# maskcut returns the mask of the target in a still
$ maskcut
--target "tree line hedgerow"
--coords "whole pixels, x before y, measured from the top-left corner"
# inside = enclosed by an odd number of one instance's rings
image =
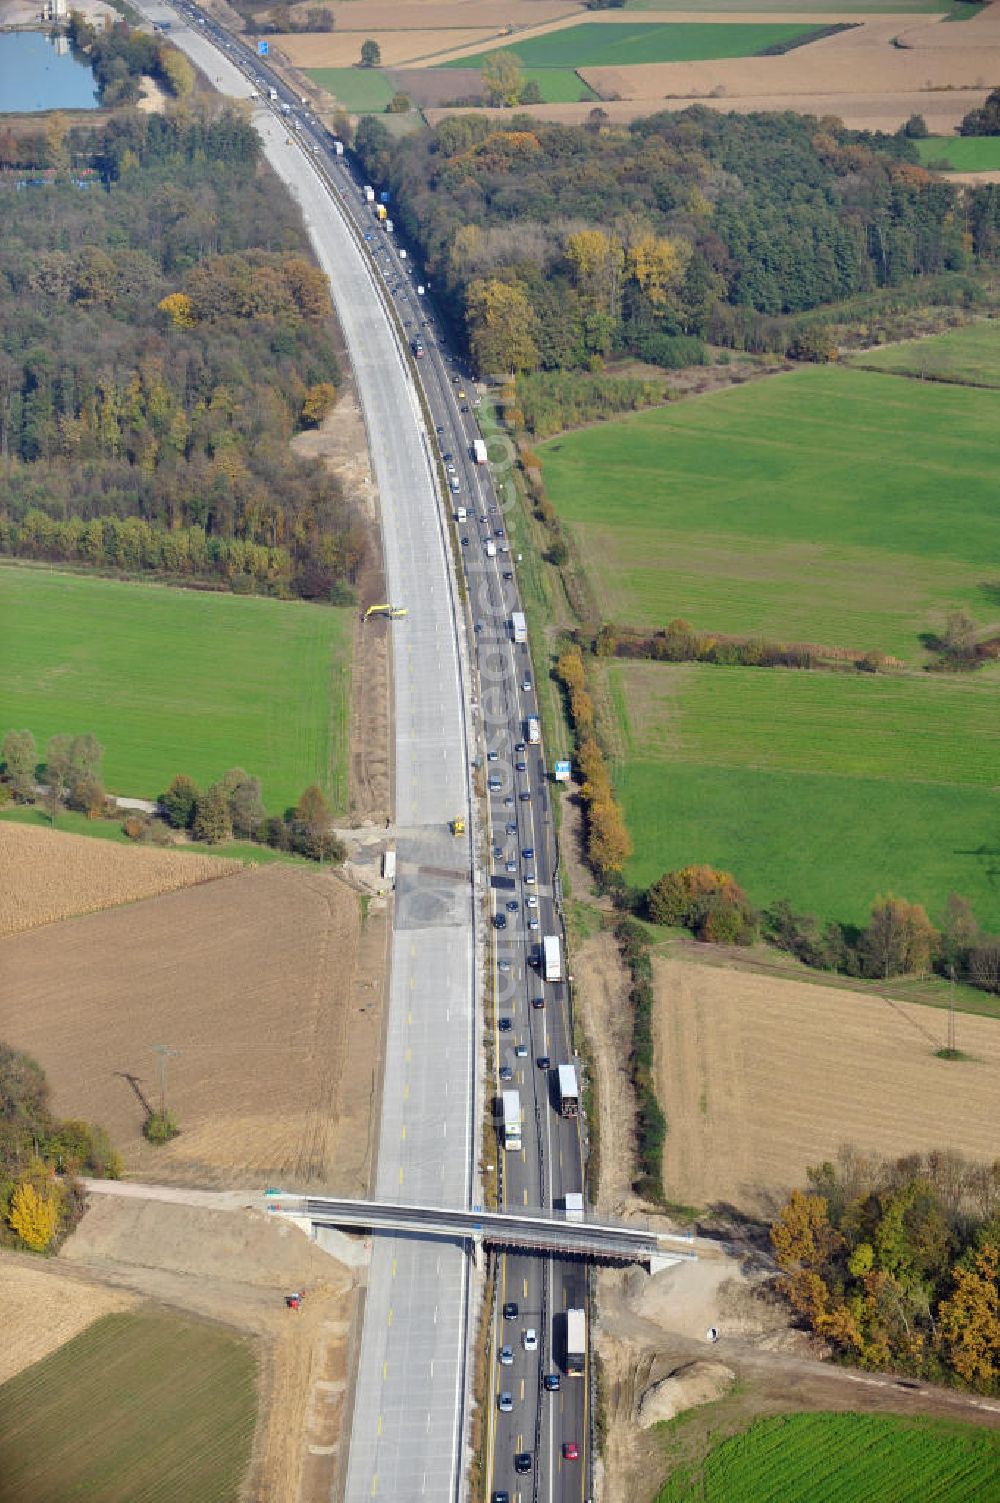
[[[809,1191],[796,1190],[771,1225],[771,1242],[780,1271],[778,1288],[800,1318],[846,1360],[874,1370],[891,1369],[930,1380],[949,1382],[994,1395],[1000,1390],[1000,1167],[967,1163],[958,1153],[934,1152],[887,1162],[846,1151],[836,1161],[809,1170]]]
[[[586,813],[588,857],[597,875],[604,881],[619,879],[632,850],[632,842],[625,825],[624,814],[613,793],[610,770],[596,736],[593,702],[586,686],[584,661],[579,648],[571,645],[559,656],[556,673],[566,692],[576,745],[575,757]]]
[[[167,115],[115,114],[97,129],[73,128],[54,144],[43,136],[0,134],[0,194],[4,225],[0,264],[0,551],[19,556],[225,583],[237,590],[345,601],[369,545],[363,514],[323,464],[295,454],[288,443],[298,431],[319,424],[335,403],[340,374],[328,287],[311,258],[293,203],[261,160],[257,134],[237,112],[195,99]],[[33,188],[15,191],[32,164],[53,169]]]
[[[698,107],[615,125],[598,117],[588,126],[563,126],[515,113],[502,121],[469,115],[446,118],[432,131],[395,140],[375,116],[361,120],[354,140],[368,177],[393,195],[395,219],[420,248],[478,368],[483,374],[596,367],[611,353],[640,353],[655,360],[657,341],[687,337],[738,348],[761,349],[767,322],[945,273],[959,274],[996,261],[1000,252],[1000,190],[992,186],[965,192],[923,170],[910,137],[849,131],[837,122],[789,113],[738,116]]]
[[[0,803],[40,804],[53,822],[64,807],[80,812],[93,819],[106,818],[120,821],[123,833],[133,841],[164,846],[172,843],[171,831],[183,832],[194,841],[216,846],[236,837],[323,862],[340,863],[347,857],[345,847],[333,829],[331,812],[323,792],[314,784],[304,791],[297,804],[280,816],[266,815],[260,780],[240,768],[230,769],[219,781],[202,790],[187,776],[179,773],[160,796],[156,813],[122,807],[107,795],[100,773],[104,750],[92,735],[50,737],[41,763],[33,735],[27,731],[8,731],[1,746]]]
[[[653,923],[686,928],[701,941],[745,946],[760,938],[813,968],[876,980],[935,972],[1000,996],[1000,936],[983,932],[966,898],[950,894],[940,926],[934,925],[923,907],[889,893],[875,898],[867,925],[861,929],[831,920],[822,928],[814,915],[797,913],[784,898],[758,913],[732,874],[704,865],[693,865],[663,874],[641,897],[630,897]]]
[[[52,1114],[49,1087],[41,1067],[29,1056],[0,1043],[0,1246],[27,1248],[38,1253],[50,1250],[74,1228],[85,1210],[85,1195],[75,1176],[80,1173],[100,1178],[120,1178],[123,1163],[102,1128],[77,1120],[60,1120]]]

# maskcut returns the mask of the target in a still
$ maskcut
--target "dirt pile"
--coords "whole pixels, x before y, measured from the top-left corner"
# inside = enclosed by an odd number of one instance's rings
[[[640,1428],[647,1429],[658,1422],[671,1420],[686,1410],[717,1400],[730,1390],[736,1379],[735,1373],[723,1363],[714,1361],[694,1361],[685,1364],[667,1377],[658,1381],[645,1390],[639,1402],[637,1420]]]

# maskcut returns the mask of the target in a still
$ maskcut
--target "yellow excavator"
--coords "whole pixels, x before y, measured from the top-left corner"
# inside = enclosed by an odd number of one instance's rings
[[[374,616],[382,616],[391,619],[398,619],[408,616],[407,608],[386,603],[371,605],[364,614],[364,622]]]
[[[454,836],[459,836],[465,834],[466,824],[465,817],[459,816],[450,821],[449,829]]]

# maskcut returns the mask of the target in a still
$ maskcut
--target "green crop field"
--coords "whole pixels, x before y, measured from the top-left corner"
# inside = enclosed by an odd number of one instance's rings
[[[605,620],[651,628],[684,616],[700,629],[887,652],[915,664],[926,660],[919,633],[940,627],[949,611],[963,605],[981,620],[996,619],[1000,521],[995,478],[1000,468],[1000,394],[837,367],[812,367],[566,434],[539,445],[549,497],[572,533]]]
[[[153,799],[180,770],[204,786],[237,765],[260,777],[268,810],[283,811],[311,781],[323,785],[338,810],[346,808],[352,612],[305,604],[166,588],[28,568],[0,568],[0,610],[5,652],[3,728],[31,729],[43,755],[45,741],[56,732],[94,733],[105,748],[104,773],[109,792]]]
[[[602,24],[590,22],[523,40],[513,39],[498,45],[515,54],[528,69],[599,67],[674,61],[688,61],[753,56],[776,44],[808,37],[814,29],[798,23],[676,23],[632,22]],[[460,58],[442,66],[479,69],[492,48],[478,55]]]
[[[996,1503],[1000,1496],[1000,1439],[996,1432],[965,1425],[873,1415],[817,1413],[763,1419],[710,1451],[695,1478],[687,1467],[678,1471],[657,1495],[657,1503],[736,1503],[860,1503]]]
[[[317,68],[304,70],[317,85],[331,94],[342,107],[352,113],[381,113],[397,91],[395,86],[383,71],[376,69],[353,67]]]
[[[956,383],[1000,388],[1000,322],[979,322],[945,333],[859,353],[851,359],[852,365],[869,369]]]
[[[249,1344],[217,1327],[157,1313],[107,1315],[62,1347],[4,1384],[0,1392],[0,1449],[3,1503],[59,1503],[86,1498],[105,1503],[193,1503],[235,1503],[248,1465],[256,1415],[256,1363]]]
[[[607,670],[610,695],[623,736],[614,778],[636,849],[626,875],[633,884],[644,887],[666,870],[697,861],[731,869],[757,905],[787,896],[795,907],[845,922],[862,923],[877,892],[895,891],[939,914],[950,891],[962,892],[987,928],[999,923],[1000,801],[996,772],[1000,750],[1000,697],[991,679],[893,678],[688,665],[610,663]]]
[[[946,161],[950,170],[961,172],[979,172],[1000,170],[1000,137],[928,137],[915,142],[922,163],[928,165]]]
[[[577,72],[570,68],[554,68],[541,67],[523,69],[523,78],[525,83],[532,81],[538,84],[544,103],[577,102],[583,100],[597,100],[600,96],[584,82]]]

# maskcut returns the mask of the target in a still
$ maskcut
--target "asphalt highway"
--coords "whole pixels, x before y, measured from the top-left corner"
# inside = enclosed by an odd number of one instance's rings
[[[331,139],[267,65],[193,7],[139,0],[149,20],[168,24],[172,38],[224,94],[259,99],[254,118],[269,160],[298,200],[318,258],[328,274],[354,368],[378,482],[390,599],[408,610],[406,619],[372,628],[393,631],[396,746],[397,895],[376,1196],[382,1199],[468,1208],[477,1197],[476,905],[471,840],[455,841],[446,826],[458,814],[471,819],[467,751],[486,756],[481,775],[500,773],[501,787],[488,795],[489,913],[503,911],[507,927],[493,932],[496,1008],[484,1106],[493,1111],[509,1069],[523,1105],[523,1148],[498,1155],[499,1203],[513,1209],[562,1206],[567,1194],[585,1189],[581,1120],[560,1117],[553,1092],[555,1067],[573,1061],[567,984],[543,984],[537,958],[545,934],[562,934],[550,793],[543,747],[527,745],[526,719],[538,711],[529,647],[512,641],[510,615],[520,607],[505,518],[515,499],[503,440],[491,442],[491,465],[474,464],[471,444],[479,435],[469,374],[448,358],[415,255],[381,228],[346,157],[336,157]],[[444,1500],[463,1496],[470,1268],[460,1249],[389,1234],[374,1238],[345,1497]],[[573,1503],[590,1495],[589,1381],[562,1375],[558,1391],[546,1392],[541,1376],[559,1371],[558,1332],[566,1309],[589,1305],[584,1263],[522,1254],[500,1257],[492,1322],[487,1496]],[[447,558],[447,532],[434,485],[434,467],[447,463],[458,486],[449,503],[468,512],[458,530],[476,665],[471,675]],[[424,424],[408,354],[393,331],[392,306],[407,341],[421,340],[425,351],[416,363],[434,434]],[[496,1361],[503,1345],[513,1348],[510,1366]],[[510,1412],[499,1412],[499,1393],[511,1393]],[[529,1456],[527,1473],[514,1469],[517,1454]],[[504,1319],[502,1310],[513,1301],[518,1315]]]

